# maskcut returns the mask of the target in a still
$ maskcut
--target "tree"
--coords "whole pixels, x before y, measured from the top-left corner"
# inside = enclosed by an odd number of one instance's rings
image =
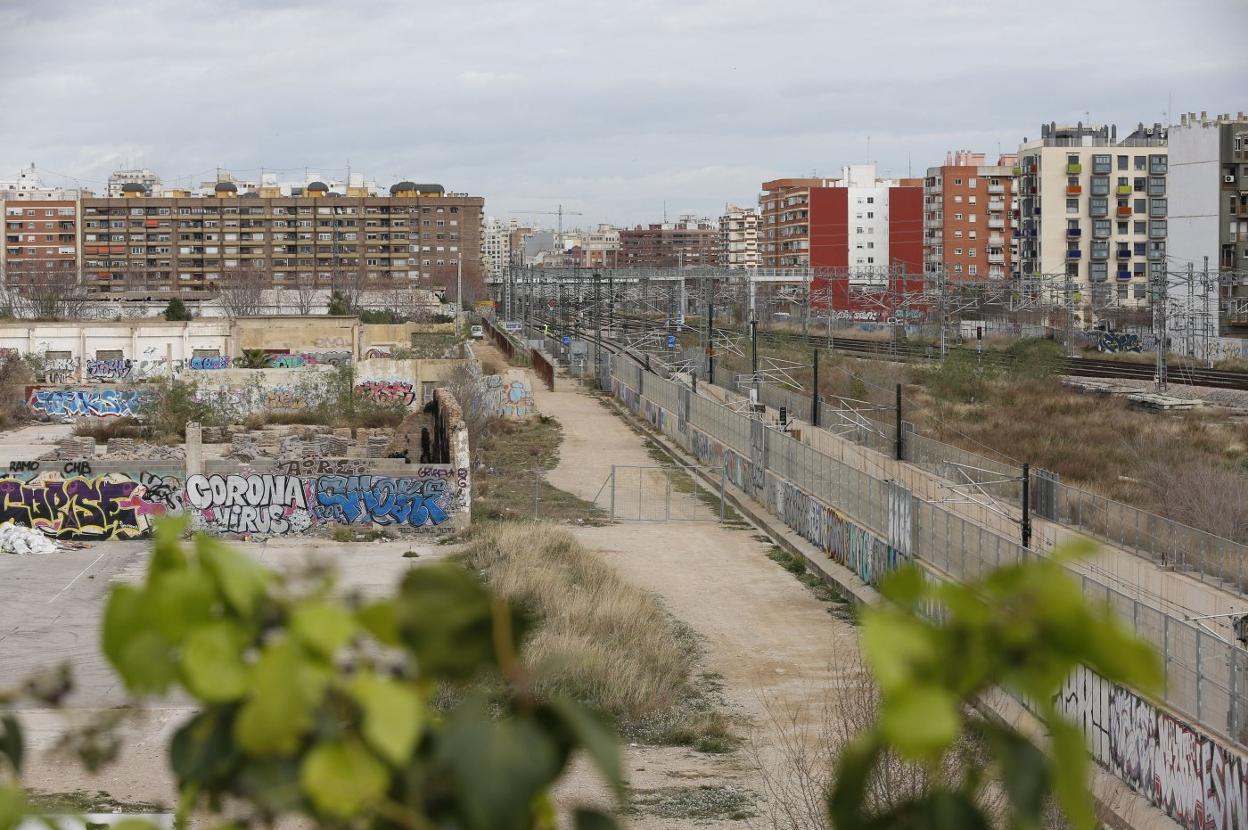
[[[360,307],[366,286],[366,274],[358,268],[343,268],[333,271],[330,276],[330,283],[332,292],[337,293],[345,304],[346,314],[354,314]]]
[[[180,297],[174,297],[169,302],[164,312],[164,316],[167,321],[189,321],[193,319],[191,312],[186,306]]]
[[[246,265],[224,269],[217,281],[218,299],[226,315],[231,318],[236,318],[261,315],[264,310],[264,291],[270,287],[271,277],[266,270]]]
[[[102,649],[135,702],[156,701],[172,693],[193,699],[196,711],[171,737],[168,756],[180,795],[174,822],[183,829],[192,813],[206,813],[239,826],[274,826],[291,820],[321,827],[499,830],[554,827],[550,791],[577,752],[586,752],[618,795],[623,789],[617,738],[595,712],[567,698],[538,698],[520,654],[529,620],[462,567],[448,562],[413,568],[392,594],[380,600],[339,599],[330,576],[314,570],[288,580],[218,540],[200,534],[188,551],[179,541],[185,522],[159,522],[145,582],[112,586],[102,621]],[[20,772],[23,752],[20,724],[10,712],[0,719],[0,765]],[[0,829],[9,830],[21,820],[23,791],[0,777]],[[78,744],[80,757],[97,766],[115,756],[116,744],[98,736],[90,745]],[[576,828],[610,830],[616,823],[599,810],[578,809]],[[59,701],[70,684],[67,674],[48,684],[24,686],[27,693]],[[438,688],[457,688],[465,698],[447,713],[436,710]],[[489,698],[469,684],[485,676],[494,678]],[[133,822],[127,830],[151,830],[145,822]],[[11,704],[18,691],[0,697]]]
[[[51,262],[9,264],[4,277],[14,309],[18,316],[44,320],[81,319],[89,302],[89,294],[73,261],[58,261]]]
[[[340,292],[335,290],[331,294],[328,306],[327,314],[330,316],[347,316],[351,314],[351,309],[346,298]]]
[[[286,292],[294,295],[297,314],[305,316],[310,315],[318,297],[319,293],[315,276],[309,272],[300,272],[296,277],[294,285]]]

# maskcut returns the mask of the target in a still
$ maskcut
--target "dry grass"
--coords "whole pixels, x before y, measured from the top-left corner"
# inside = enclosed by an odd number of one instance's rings
[[[564,694],[613,714],[625,735],[662,743],[698,744],[702,740],[726,736],[725,722],[707,704],[690,709],[689,700],[707,696],[691,678],[700,655],[694,633],[671,617],[653,595],[622,580],[610,566],[584,548],[570,533],[548,524],[496,523],[477,534],[465,553],[467,565],[483,572],[492,590],[532,613],[539,622],[524,648],[529,663],[535,667],[535,687],[540,695]]]
[[[73,426],[73,434],[77,436],[90,436],[99,444],[107,443],[111,438],[139,438],[145,435],[145,429],[136,419],[129,417],[122,417],[109,419],[82,419]]]
[[[473,520],[532,518],[539,516],[547,519],[596,523],[607,520],[606,512],[592,503],[550,485],[543,475],[557,465],[563,429],[558,421],[545,415],[523,421],[492,419],[487,427],[481,429],[475,442],[474,456],[484,461],[484,467],[474,471]]]

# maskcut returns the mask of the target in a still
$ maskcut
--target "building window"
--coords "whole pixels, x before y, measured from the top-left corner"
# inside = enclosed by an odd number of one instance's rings
[[[1134,201],[1133,212],[1137,214],[1144,214],[1147,210],[1147,204],[1145,199],[1135,199]]]
[[[1117,155],[1117,169],[1120,171],[1125,171],[1129,169],[1129,157],[1125,155]]]
[[[955,230],[954,233],[955,238],[961,239],[963,236],[963,231],[959,229],[960,230]]]
[[[1079,200],[1076,198],[1068,198],[1066,201],[1066,210],[1067,214],[1077,214],[1079,211]]]
[[[1133,232],[1138,235],[1143,235],[1147,232],[1146,223],[1145,221],[1135,221],[1133,224]]]
[[[968,275],[973,276],[977,275],[977,266],[973,264],[968,266],[968,270],[967,271]]]
[[[963,254],[963,249],[959,247],[954,249],[954,254],[959,256]]]
[[[974,176],[968,179],[968,185],[971,189],[977,187],[977,180]]]
[[[1147,169],[1147,156],[1134,156],[1134,169],[1138,171],[1143,171]]]

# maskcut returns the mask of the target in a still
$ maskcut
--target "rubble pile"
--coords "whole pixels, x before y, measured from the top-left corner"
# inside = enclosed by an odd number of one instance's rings
[[[106,450],[106,455],[109,461],[146,461],[180,463],[185,461],[186,454],[184,446],[174,446],[141,442],[126,438],[114,438],[109,441]]]
[[[96,443],[95,438],[88,436],[75,436],[71,435],[57,439],[55,448],[41,455],[38,460],[51,460],[66,459],[70,460],[89,459],[95,457]]]
[[[60,548],[55,542],[36,530],[16,525],[12,520],[0,526],[0,553],[4,553],[16,555],[45,554],[58,552]]]

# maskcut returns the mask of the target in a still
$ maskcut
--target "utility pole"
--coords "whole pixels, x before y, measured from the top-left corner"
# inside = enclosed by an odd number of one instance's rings
[[[601,321],[601,295],[600,274],[596,269],[593,274],[594,295],[593,312],[594,341],[595,345],[595,368],[596,372],[601,362],[601,340],[602,336]]]
[[[1213,367],[1211,340],[1216,322],[1216,309],[1211,313],[1210,304],[1209,259],[1206,254],[1203,258],[1202,287],[1202,352],[1207,369]]]
[[[706,363],[707,381],[714,384],[714,362],[715,358],[714,347],[714,307],[713,286],[707,293],[707,317],[706,340]]]
[[[904,460],[902,427],[903,423],[902,416],[902,387],[901,383],[896,383],[895,422],[895,450],[896,460],[900,461]]]
[[[1030,464],[1025,462],[1022,466],[1022,516],[1021,525],[1022,547],[1030,548],[1032,536],[1032,529],[1030,513]]]
[[[1160,270],[1154,278],[1155,283],[1153,292],[1154,312],[1154,328],[1157,340],[1156,347],[1156,385],[1158,393],[1166,391],[1168,379],[1167,355],[1168,345],[1167,316],[1168,290],[1168,272]]]
[[[819,374],[819,352],[817,348],[812,350],[812,371],[813,375],[812,384],[811,409],[811,425],[817,428],[820,424],[820,417]]]
[[[757,341],[757,320],[752,316],[750,322],[751,346],[752,376],[752,384],[753,398],[752,403],[758,403],[760,386],[758,368]]]

